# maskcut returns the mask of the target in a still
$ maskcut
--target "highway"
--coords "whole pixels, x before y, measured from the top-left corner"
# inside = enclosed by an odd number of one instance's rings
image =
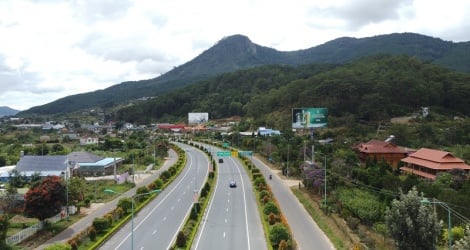
[[[171,245],[174,241],[178,232],[183,225],[185,217],[188,215],[194,201],[194,191],[201,189],[207,177],[209,162],[207,156],[202,152],[194,148],[187,145],[178,143],[178,146],[185,150],[187,155],[187,165],[180,175],[149,204],[134,217],[134,229],[133,240],[134,246],[131,245],[132,240],[131,229],[132,225],[131,220],[120,230],[109,239],[100,249],[121,249],[125,250],[132,249],[146,250],[163,249],[169,249]]]
[[[232,157],[223,157],[223,163],[218,163],[218,180],[212,197],[200,226],[199,231],[193,244],[192,249],[208,250],[209,249],[235,249],[258,250],[267,249],[266,241],[250,179],[240,162]],[[234,188],[229,186],[229,181],[235,181],[238,186]]]
[[[288,222],[293,234],[299,250],[324,250],[335,249],[330,241],[304,208],[299,202],[288,186],[277,176],[273,174],[272,180],[268,180],[274,195],[278,201],[282,211]],[[269,167],[255,157],[250,158],[254,165],[258,167],[265,176],[271,174]]]

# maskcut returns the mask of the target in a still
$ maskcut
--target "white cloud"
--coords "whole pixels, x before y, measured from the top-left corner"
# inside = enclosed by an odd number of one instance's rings
[[[48,1],[16,0],[12,1],[0,1],[0,76],[0,106],[24,109],[47,103],[66,96],[105,88],[120,82],[153,78],[192,59],[224,37],[236,34],[247,35],[254,43],[284,51],[289,51],[309,48],[342,36],[363,37],[399,32],[414,32],[454,41],[468,41],[470,29],[470,4],[467,0],[441,1],[411,0],[351,0],[321,1],[299,0],[294,3],[285,1],[251,0],[227,1],[205,0],[196,1],[182,0],[167,1],[159,0],[115,0]]]

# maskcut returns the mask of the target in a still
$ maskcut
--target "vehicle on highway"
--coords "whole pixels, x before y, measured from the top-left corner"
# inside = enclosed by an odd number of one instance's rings
[[[234,188],[237,186],[235,181],[232,180],[231,182],[230,180],[229,187]]]
[[[219,163],[223,163],[223,159],[220,158],[219,161]]]

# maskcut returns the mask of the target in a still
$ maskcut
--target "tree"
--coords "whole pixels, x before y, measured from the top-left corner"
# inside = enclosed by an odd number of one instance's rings
[[[386,223],[390,234],[397,244],[398,249],[411,250],[419,250],[436,249],[436,241],[437,237],[441,231],[441,226],[438,221],[436,213],[433,211],[432,207],[420,202],[425,198],[419,194],[415,186],[406,195],[401,192],[399,200],[394,199],[392,202],[391,207],[387,208],[385,215]]]
[[[63,182],[60,177],[56,176],[49,176],[44,178],[42,182],[38,186],[30,188],[25,195],[25,203],[24,212],[29,216],[37,218],[40,220],[43,220],[57,214],[61,211],[61,208],[66,201],[66,188]]]
[[[69,203],[75,205],[80,202],[84,200],[84,191],[86,186],[86,182],[83,178],[77,177],[73,177],[68,180],[68,195]]]
[[[11,186],[18,188],[22,188],[24,186],[25,182],[25,176],[22,176],[20,172],[18,170],[14,169],[13,170],[9,172],[10,187]]]

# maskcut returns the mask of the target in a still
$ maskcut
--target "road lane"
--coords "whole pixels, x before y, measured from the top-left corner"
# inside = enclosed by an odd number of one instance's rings
[[[288,186],[284,184],[282,180],[277,176],[273,174],[272,180],[268,180],[271,187],[272,191],[278,202],[284,215],[288,222],[298,246],[298,250],[326,250],[335,249],[330,241],[304,208],[299,202]],[[253,164],[259,168],[266,177],[272,173],[269,167],[264,164],[264,163],[255,157],[251,157]]]
[[[185,150],[187,155],[187,165],[180,175],[154,200],[137,214],[134,218],[134,249],[168,249],[173,242],[191,208],[194,201],[194,189],[200,190],[207,176],[209,160],[205,154],[201,151],[183,144],[178,144],[181,148]],[[129,222],[102,246],[100,249],[131,249],[131,222]]]
[[[231,157],[224,157],[224,163],[220,163],[217,171],[218,177],[214,193],[209,204],[208,208],[192,249],[245,249],[250,250],[267,249],[263,229],[250,179],[239,161]],[[233,188],[229,187],[230,181],[236,181],[237,187]]]

